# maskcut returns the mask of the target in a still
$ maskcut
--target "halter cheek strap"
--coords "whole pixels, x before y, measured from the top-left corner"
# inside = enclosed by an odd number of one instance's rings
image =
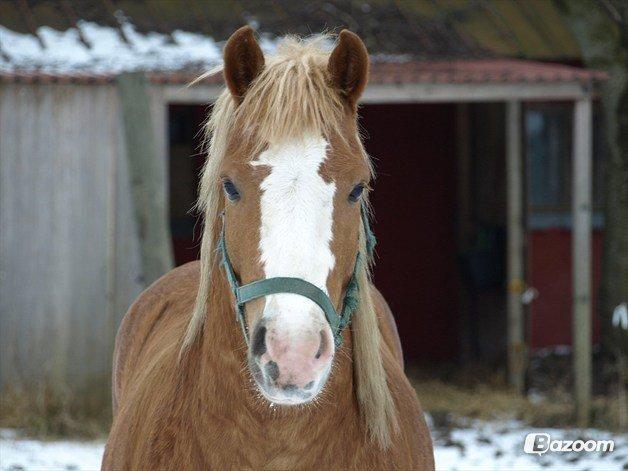
[[[296,294],[307,298],[317,304],[324,312],[333,334],[336,347],[342,345],[342,330],[349,324],[351,316],[357,307],[359,289],[357,275],[362,262],[360,253],[357,254],[353,272],[346,287],[342,310],[338,315],[328,295],[317,286],[301,278],[283,277],[277,277],[258,280],[241,286],[230,261],[226,245],[225,234],[224,211],[222,217],[222,227],[218,249],[222,255],[222,264],[225,270],[226,276],[236,300],[236,315],[242,329],[247,345],[249,344],[249,334],[245,316],[245,304],[249,301],[273,294],[284,293]],[[372,256],[376,241],[368,221],[368,215],[364,202],[361,207],[361,217],[365,232],[368,257]]]

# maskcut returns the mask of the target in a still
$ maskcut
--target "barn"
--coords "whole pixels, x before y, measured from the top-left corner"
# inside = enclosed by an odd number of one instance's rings
[[[186,84],[220,60],[221,41],[244,22],[255,26],[264,49],[271,52],[280,33],[307,33],[344,25],[362,36],[372,55],[371,80],[362,101],[361,117],[367,151],[373,156],[378,174],[373,199],[378,246],[375,279],[396,314],[407,362],[426,363],[481,360],[508,367],[512,383],[521,389],[528,350],[572,344],[572,321],[582,327],[576,344],[586,352],[598,337],[595,307],[604,224],[601,207],[603,149],[596,99],[603,73],[582,68],[579,50],[557,11],[550,2],[416,2],[310,2],[304,7],[279,0],[270,8],[262,2],[135,2],[119,0],[72,2],[33,0],[0,3],[0,336],[2,385],[51,383],[69,385],[74,392],[106,390],[114,333],[123,314],[140,291],[169,268],[197,258],[199,228],[192,208],[203,157],[199,152],[199,128],[221,89],[220,77],[210,77],[189,88]]]

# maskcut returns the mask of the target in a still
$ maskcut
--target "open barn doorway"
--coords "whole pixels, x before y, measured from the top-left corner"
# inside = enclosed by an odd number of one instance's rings
[[[209,111],[208,106],[194,105],[181,105],[175,104],[169,106],[168,112],[169,122],[169,175],[170,225],[175,263],[178,266],[199,258],[202,229],[202,225],[197,213],[194,209],[198,193],[199,177],[206,157],[201,152],[203,131],[202,126]]]

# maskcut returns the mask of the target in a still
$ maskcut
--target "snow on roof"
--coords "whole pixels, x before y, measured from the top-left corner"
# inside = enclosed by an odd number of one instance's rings
[[[0,81],[75,81],[98,82],[111,80],[117,73],[140,70],[147,71],[153,82],[188,83],[200,74],[220,63],[222,45],[209,36],[178,30],[165,34],[154,32],[140,33],[128,19],[120,18],[119,27],[103,26],[93,22],[79,21],[76,27],[61,31],[41,25],[34,34],[18,33],[0,25]],[[453,59],[432,61],[414,60],[408,55],[372,55],[371,83],[465,83],[584,82],[607,79],[604,73],[565,65],[499,58],[468,60]],[[280,39],[272,39],[269,35],[261,34],[260,44],[265,53],[272,53]],[[207,78],[207,82],[219,83],[222,79],[219,75]]]
[[[119,29],[84,21],[79,21],[76,28],[60,31],[44,26],[38,27],[37,35],[17,33],[0,25],[0,72],[39,72],[53,74],[89,73],[98,74],[113,74],[132,70],[165,71],[188,69],[204,70],[215,65],[221,61],[221,46],[213,38],[199,34],[176,30],[169,35],[152,32],[145,34],[139,33],[129,21],[121,22]],[[274,49],[274,42],[263,35],[260,42],[265,52]]]

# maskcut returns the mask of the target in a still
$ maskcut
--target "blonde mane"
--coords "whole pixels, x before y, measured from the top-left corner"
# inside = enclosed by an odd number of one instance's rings
[[[204,217],[204,226],[200,258],[201,269],[198,293],[182,346],[183,354],[192,345],[201,332],[207,312],[212,274],[220,266],[216,249],[223,199],[219,182],[223,159],[226,158],[229,136],[234,128],[241,129],[245,136],[255,136],[256,146],[251,154],[256,155],[265,143],[272,143],[309,134],[328,136],[334,132],[342,137],[339,131],[345,111],[343,100],[339,93],[329,85],[327,66],[331,41],[327,35],[306,39],[287,37],[279,45],[276,54],[266,58],[265,68],[253,82],[241,103],[237,104],[229,91],[225,89],[216,101],[205,127],[205,146],[208,156],[201,178],[198,206]],[[360,411],[369,434],[384,449],[391,444],[391,434],[398,430],[396,409],[388,385],[380,350],[381,336],[371,296],[370,261],[362,265],[359,275],[359,305],[352,322],[355,385]],[[366,261],[365,235],[362,229],[360,237],[360,249]],[[361,151],[370,167],[370,160],[360,145]]]

